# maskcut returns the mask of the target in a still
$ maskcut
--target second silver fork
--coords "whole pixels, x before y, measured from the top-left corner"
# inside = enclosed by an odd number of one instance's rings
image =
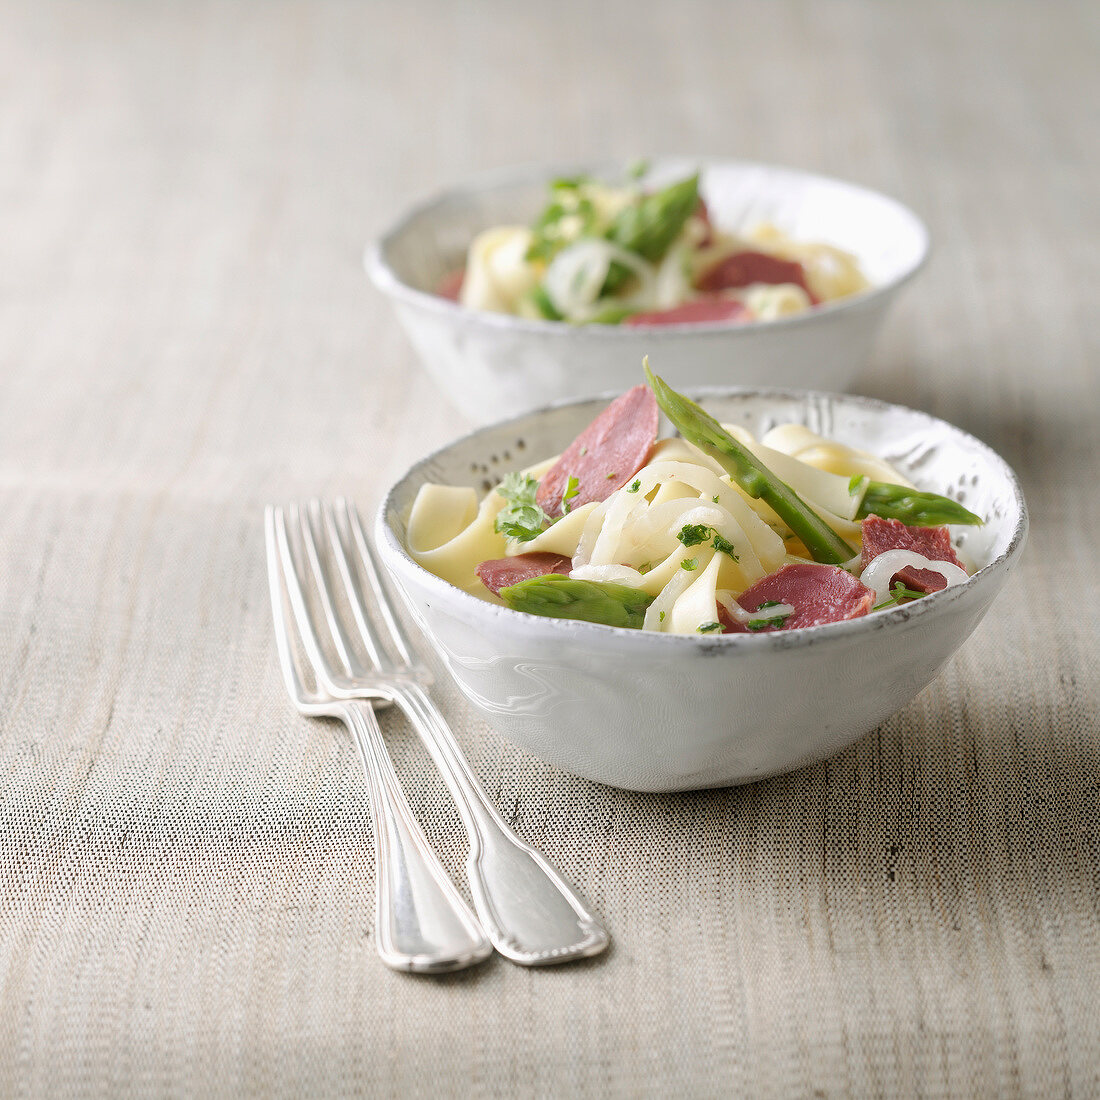
[[[476,964],[493,952],[491,944],[432,849],[406,799],[387,752],[375,713],[367,702],[335,699],[316,683],[316,670],[299,659],[301,633],[297,625],[307,613],[299,572],[285,564],[292,559],[281,512],[271,506],[264,513],[268,576],[279,663],[290,699],[303,716],[340,718],[350,731],[361,756],[369,786],[375,850],[377,897],[375,920],[376,943],[381,959],[393,969],[425,973],[441,973]]]
[[[549,861],[508,827],[481,787],[442,715],[421,685],[428,681],[390,608],[355,506],[343,500],[330,507],[313,500],[305,509],[287,509],[287,522],[296,528],[306,552],[327,625],[325,643],[310,622],[300,623],[304,643],[324,689],[337,698],[373,698],[398,704],[424,742],[452,794],[468,835],[470,848],[466,866],[478,918],[498,951],[514,962],[529,966],[563,962],[600,953],[610,940],[596,915]],[[373,624],[369,606],[375,604],[399,660],[389,657]],[[342,592],[347,611],[338,608],[337,594]],[[361,578],[366,580],[374,599],[366,596]]]

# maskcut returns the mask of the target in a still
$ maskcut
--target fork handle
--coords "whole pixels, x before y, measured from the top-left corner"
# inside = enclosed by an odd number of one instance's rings
[[[609,943],[609,935],[583,898],[542,854],[518,837],[503,820],[481,786],[460,749],[446,721],[430,697],[417,685],[408,685],[395,692],[392,698],[401,706],[426,745],[453,796],[469,836],[470,848],[466,866],[477,915],[497,950],[513,962],[529,966],[559,963],[600,953]]]
[[[341,708],[341,715],[359,747],[368,782],[375,849],[377,892],[375,922],[377,944],[381,960],[392,968],[404,971],[438,973],[460,969],[482,961],[491,953],[493,947],[436,856],[414,816],[395,773],[372,707],[350,701]]]

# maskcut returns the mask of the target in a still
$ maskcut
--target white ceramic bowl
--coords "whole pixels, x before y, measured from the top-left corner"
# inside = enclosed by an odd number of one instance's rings
[[[1028,517],[1017,479],[1004,461],[974,437],[923,413],[860,397],[778,391],[703,391],[694,394],[715,416],[761,433],[778,422],[796,421],[835,438],[865,447],[893,462],[920,486],[950,493],[986,519],[986,525],[962,532],[959,552],[981,568],[966,582],[896,609],[825,626],[759,635],[677,636],[533,616],[481,601],[422,569],[405,551],[406,515],[421,483],[491,486],[510,470],[561,451],[607,402],[607,398],[563,404],[474,432],[414,465],[392,488],[378,512],[375,537],[383,558],[466,696],[502,735],[547,762],[594,780],[629,789],[659,791],[730,785],[778,774],[831,754],[868,732],[913,698],[976,627],[1023,549]]]
[[[493,176],[436,197],[410,211],[365,254],[365,266],[376,285],[391,299],[400,321],[428,371],[443,392],[475,423],[487,423],[562,399],[628,388],[636,381],[643,355],[680,365],[680,386],[776,385],[831,390],[845,389],[868,358],[876,331],[900,287],[919,270],[928,252],[928,232],[915,213],[888,197],[854,185],[799,171],[747,162],[707,161],[699,158],[655,161],[648,179],[657,186],[701,170],[701,189],[716,224],[732,231],[769,220],[799,240],[829,242],[856,254],[873,287],[860,294],[789,318],[739,325],[712,323],[640,328],[538,321],[467,309],[434,293],[446,275],[463,266],[466,249],[477,232],[497,224],[528,224],[545,204],[548,179],[583,172],[603,179],[621,178],[622,166],[594,165],[534,169]]]

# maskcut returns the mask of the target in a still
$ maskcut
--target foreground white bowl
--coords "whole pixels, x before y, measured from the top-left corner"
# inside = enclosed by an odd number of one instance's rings
[[[648,178],[656,187],[701,169],[701,189],[716,224],[731,231],[769,220],[799,240],[828,242],[855,253],[873,286],[869,291],[789,318],[741,325],[715,323],[639,328],[529,320],[467,309],[434,293],[446,275],[462,267],[467,247],[478,232],[494,225],[529,223],[545,204],[548,179],[583,172],[605,180],[621,177],[621,166],[595,165],[534,169],[495,176],[445,193],[411,211],[366,252],[365,265],[373,281],[392,301],[399,319],[432,378],[459,409],[475,423],[486,423],[566,398],[624,389],[635,383],[643,355],[681,365],[679,385],[778,385],[829,390],[845,389],[867,359],[875,333],[898,289],[922,266],[928,251],[928,231],[915,214],[894,200],[864,188],[807,173],[753,163],[672,159],[654,162]]]
[[[1003,460],[974,437],[923,413],[859,397],[774,391],[700,391],[696,395],[711,414],[760,434],[776,423],[792,421],[884,456],[924,488],[947,492],[987,519],[984,527],[962,531],[959,553],[981,567],[967,582],[902,607],[841,623],[762,635],[676,636],[538,617],[483,602],[429,573],[412,560],[405,549],[406,517],[417,490],[425,481],[490,487],[510,470],[561,451],[607,402],[607,398],[565,404],[478,431],[420,461],[395,484],[378,512],[375,541],[464,693],[502,735],[542,759],[587,778],[628,789],[658,791],[729,785],[777,774],[829,755],[871,730],[919,693],[978,624],[1023,548],[1027,530],[1027,510],[1014,474]]]

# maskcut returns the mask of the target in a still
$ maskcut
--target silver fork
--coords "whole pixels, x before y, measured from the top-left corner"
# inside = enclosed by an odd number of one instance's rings
[[[270,506],[264,515],[270,592],[280,664],[291,700],[302,714],[342,719],[352,735],[366,771],[374,836],[377,890],[375,922],[377,948],[384,964],[398,970],[439,974],[482,962],[492,951],[491,944],[434,853],[409,807],[388,755],[374,711],[368,704],[334,698],[314,682],[299,660],[295,641],[302,638],[293,626],[306,612],[305,599],[281,514]]]
[[[525,965],[545,965],[593,955],[605,949],[610,939],[596,915],[549,861],[510,829],[482,789],[443,716],[423,688],[431,676],[415,660],[412,647],[394,615],[356,509],[342,499],[330,507],[313,500],[305,509],[289,509],[289,521],[304,545],[327,622],[327,638],[336,660],[330,660],[313,624],[301,623],[303,639],[324,690],[338,699],[368,698],[395,703],[406,715],[430,753],[451,792],[468,835],[470,847],[466,867],[477,915],[497,950],[512,961]],[[369,608],[373,601],[397,659],[392,658],[374,626]],[[341,610],[333,596],[338,591],[343,593],[348,610]],[[277,513],[276,522],[285,529],[288,517]],[[362,579],[366,579],[374,601],[366,597]]]

